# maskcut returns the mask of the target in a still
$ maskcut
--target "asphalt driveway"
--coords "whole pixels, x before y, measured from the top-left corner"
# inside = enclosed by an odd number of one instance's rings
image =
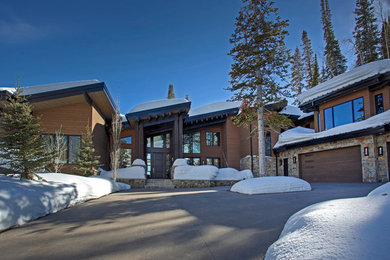
[[[314,203],[331,199],[363,196],[380,184],[319,184],[312,184],[313,190],[309,192],[300,192],[281,194],[255,195],[245,195],[228,192],[228,187],[155,191],[156,190],[135,190],[114,194],[67,209],[32,222],[22,227],[12,229],[0,234],[0,258],[7,259],[160,259],[258,259],[263,257],[267,249],[278,237],[288,217],[303,208]]]

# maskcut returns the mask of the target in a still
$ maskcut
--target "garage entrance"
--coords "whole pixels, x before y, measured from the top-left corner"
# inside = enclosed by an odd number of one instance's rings
[[[362,174],[361,155],[360,146],[351,147],[310,153],[299,155],[299,160],[300,170],[299,174],[301,178],[309,182],[362,182]]]

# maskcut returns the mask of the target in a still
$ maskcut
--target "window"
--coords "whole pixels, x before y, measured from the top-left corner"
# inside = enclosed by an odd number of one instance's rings
[[[201,165],[201,159],[197,157],[189,157],[185,158],[187,161],[188,166],[189,165],[193,165],[197,166]]]
[[[220,166],[220,159],[218,158],[206,158],[206,164],[209,165],[213,165],[219,168]]]
[[[147,153],[147,175],[150,176],[151,174],[151,153]]]
[[[126,144],[132,144],[132,136],[127,136],[129,137],[125,137],[121,138],[121,143]]]
[[[147,137],[146,140],[146,146],[149,148],[169,148],[170,146],[170,134],[168,133],[164,134]]]
[[[322,113],[318,112],[318,132],[322,131],[321,130],[321,114]]]
[[[376,114],[378,114],[384,112],[383,95],[381,94],[377,94],[379,95],[375,95],[375,100]]]
[[[271,147],[271,136],[270,132],[266,132],[265,137],[265,155],[268,156],[272,156]]]
[[[183,139],[183,146],[184,153],[200,153],[200,132],[196,132],[192,133],[184,134]]]
[[[209,146],[219,146],[220,144],[220,133],[218,132],[206,132],[206,145]]]
[[[153,147],[156,148],[163,148],[164,146],[164,140],[163,135],[156,135],[158,136],[153,136]]]
[[[361,121],[365,119],[364,112],[364,103],[362,97],[325,109],[324,110],[324,116],[325,130],[331,129],[331,128],[351,123]]]
[[[81,142],[81,138],[80,136],[72,135],[63,135],[65,147],[65,153],[63,157],[60,161],[61,163],[72,164],[76,164],[79,158],[80,154]],[[56,136],[54,135],[43,134],[42,137],[44,138],[47,149],[49,150],[52,145],[55,141]]]

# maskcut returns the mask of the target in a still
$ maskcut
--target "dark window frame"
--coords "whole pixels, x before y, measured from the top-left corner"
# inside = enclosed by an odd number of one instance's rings
[[[80,157],[81,149],[81,142],[82,136],[80,135],[61,135],[64,136],[66,139],[66,151],[65,155],[66,159],[64,163],[65,164],[77,164],[77,162]],[[70,148],[69,143],[70,137],[78,137],[79,139],[79,152],[77,158],[77,159],[75,162],[71,162],[69,161],[70,155]],[[55,141],[56,135],[54,134],[41,134],[42,137],[46,136],[51,137],[52,137],[52,140]]]
[[[217,167],[220,168],[221,162],[220,158],[218,157],[206,157],[206,165],[212,165]],[[212,161],[212,164],[208,164],[207,159],[208,161],[208,159]],[[219,166],[215,165],[215,162],[216,158],[218,161],[218,165]]]
[[[215,132],[207,131],[206,134],[206,146],[216,146],[216,147],[220,146],[220,132]],[[216,140],[217,138],[216,142],[217,141],[215,145],[215,138]]]
[[[121,141],[122,144],[132,144],[132,136],[127,136],[125,137],[121,137],[120,141]],[[127,139],[130,138],[130,142],[127,142],[126,139]]]
[[[201,160],[201,158],[199,157],[185,157],[186,161],[187,159],[187,164],[190,165],[194,165],[194,159],[199,159],[200,164],[198,165],[202,165]]]
[[[183,153],[188,154],[200,154],[202,149],[201,148],[201,132],[199,131],[195,131],[197,132],[184,133],[183,136]],[[199,146],[199,152],[194,152],[194,144],[198,144]],[[199,134],[199,141],[195,142],[194,141],[194,135],[197,135],[195,134]],[[185,152],[185,146],[188,145],[188,152]],[[189,136],[187,140],[186,138],[186,135]]]
[[[380,93],[374,96],[375,102],[375,110],[376,114],[379,114],[384,112],[384,104],[383,93]],[[381,97],[381,103],[379,106],[378,102],[379,103],[378,101],[378,97]]]
[[[265,155],[268,156],[272,156],[272,150],[271,137],[271,133],[268,131],[266,131],[265,134]],[[267,144],[269,144],[268,148],[267,145]]]
[[[335,127],[335,122],[334,117],[335,119],[334,109],[335,107],[343,105],[349,103],[351,104],[351,110],[353,123],[365,120],[365,114],[364,101],[364,97],[362,96],[339,104],[323,109],[324,119],[324,129],[327,130],[331,129]],[[357,120],[355,117],[355,112],[354,114],[355,108],[354,101],[359,100],[357,99],[362,99],[363,115],[363,119],[358,121]],[[329,111],[327,110],[331,110],[331,114],[332,118],[331,123],[331,127],[329,128],[327,128],[327,122],[326,111]],[[319,114],[320,116],[320,111]],[[340,126],[342,125],[337,125]]]

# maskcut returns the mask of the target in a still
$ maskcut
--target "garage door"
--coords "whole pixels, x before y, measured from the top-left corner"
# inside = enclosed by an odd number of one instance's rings
[[[299,155],[300,171],[300,178],[301,178],[309,182],[362,182],[362,174],[361,159],[360,146],[355,146],[346,148],[303,154]]]

